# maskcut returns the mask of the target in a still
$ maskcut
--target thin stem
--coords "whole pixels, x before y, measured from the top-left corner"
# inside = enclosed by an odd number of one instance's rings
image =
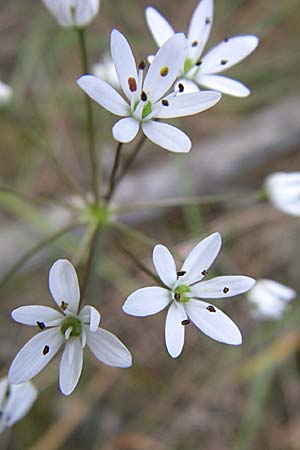
[[[0,281],[0,289],[18,272],[27,261],[39,251],[65,234],[79,224],[77,223],[71,223],[65,227],[38,242],[38,243],[26,252],[4,275]]]
[[[132,227],[120,222],[111,222],[111,226],[117,229],[122,232],[129,237],[130,237],[152,248],[154,248],[152,247],[158,243],[153,239],[149,237],[145,234],[138,230]]]
[[[92,270],[97,247],[97,243],[99,236],[100,231],[100,227],[98,225],[94,232],[90,242],[89,253],[86,264],[85,269],[81,283],[81,299],[83,299],[86,294]]]
[[[123,143],[119,142],[117,146],[116,151],[114,162],[108,185],[108,191],[105,197],[106,201],[109,202],[111,198],[115,188],[116,180],[116,176],[120,165],[121,157],[121,151]]]
[[[98,205],[99,201],[100,174],[99,169],[98,158],[96,153],[95,142],[94,124],[92,102],[90,98],[87,94],[84,94],[85,98],[86,110],[86,124],[88,139],[89,159],[90,157],[92,191],[94,195],[94,200],[96,205]],[[81,61],[82,69],[84,74],[88,74],[89,72],[87,54],[85,33],[85,29],[81,28],[77,30],[81,57]]]

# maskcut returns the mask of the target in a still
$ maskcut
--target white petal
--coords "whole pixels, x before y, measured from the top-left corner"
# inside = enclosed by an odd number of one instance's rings
[[[13,319],[17,322],[27,325],[38,326],[38,323],[47,327],[50,326],[56,326],[60,324],[65,316],[58,311],[50,307],[43,306],[37,305],[29,305],[20,307],[12,311],[11,315]]]
[[[28,381],[40,372],[49,362],[55,355],[63,343],[64,337],[59,328],[52,328],[36,335],[25,344],[15,357],[10,367],[8,375],[9,381],[14,384],[19,384]],[[48,353],[45,352],[48,347]]]
[[[181,271],[187,272],[185,276],[181,278],[182,284],[184,282],[190,284],[200,280],[204,277],[203,272],[208,270],[220,251],[221,245],[221,237],[219,233],[213,233],[213,234],[204,239],[197,244],[190,253],[186,259],[181,269]]]
[[[76,26],[85,26],[95,17],[98,12],[100,1],[98,0],[76,0],[76,2],[73,0],[43,0],[43,2],[48,9],[51,13],[57,20],[60,25],[65,27]],[[72,10],[75,6],[75,11],[73,15]]]
[[[222,72],[233,66],[242,60],[255,50],[259,41],[257,37],[252,35],[246,36],[238,36],[227,39],[208,52],[203,58],[200,70],[201,74],[209,74]]]
[[[179,74],[183,61],[185,53],[185,48],[186,40],[183,34],[176,34],[167,41],[157,52],[150,66],[144,81],[143,89],[147,95],[152,104],[161,98],[170,88]],[[160,75],[162,74],[165,68],[164,76]]]
[[[156,116],[158,118],[172,118],[176,117],[187,116],[199,113],[210,108],[216,104],[221,98],[221,94],[217,92],[211,91],[197,92],[178,95],[175,97],[169,99],[169,106],[164,106]]]
[[[94,334],[86,330],[87,334],[87,344],[90,349],[97,359],[106,364],[110,366],[125,368],[132,366],[132,358],[130,353],[126,346],[113,334],[110,332],[101,328],[99,328]]]
[[[102,58],[100,63],[96,64],[93,65],[92,70],[93,75],[97,76],[98,78],[102,79],[107,82],[112,86],[115,88],[119,88],[119,82],[115,67],[112,60],[110,55],[107,52]]]
[[[73,391],[77,385],[81,374],[83,362],[83,353],[81,343],[79,338],[71,338],[66,344],[61,360],[59,370],[59,384],[61,392],[65,395],[70,395]]]
[[[190,151],[192,145],[191,141],[187,135],[177,128],[168,124],[150,120],[146,122],[142,123],[142,128],[144,133],[148,138],[150,140],[161,147],[170,151],[181,153],[186,153]]]
[[[101,316],[97,309],[92,306],[88,305],[85,305],[81,311],[80,316],[84,323],[90,324],[90,328],[89,326],[91,332],[95,332],[99,326],[100,322]]]
[[[201,76],[196,77],[196,81],[201,85],[210,89],[214,89],[223,93],[229,95],[237,97],[247,97],[250,93],[249,88],[240,82],[230,78],[222,76],[216,75],[200,75]]]
[[[127,116],[129,113],[129,106],[126,102],[115,89],[106,82],[102,80],[95,76],[89,75],[84,75],[77,80],[78,85],[82,88],[85,93],[104,108],[114,114],[120,116]]]
[[[8,391],[9,385],[9,383],[7,377],[5,377],[0,379],[0,407],[1,409],[6,399]]]
[[[234,345],[240,345],[242,342],[242,337],[238,328],[232,320],[220,310],[213,306],[213,307],[207,303],[197,300],[191,300],[185,304],[186,312],[191,321],[205,334],[213,339],[223,343]]]
[[[189,79],[185,78],[180,78],[176,83],[175,87],[178,92],[178,85],[181,84],[183,85],[184,89],[182,93],[182,94],[179,93],[178,95],[183,95],[197,92],[200,90],[197,84],[193,81]]]
[[[171,300],[171,294],[169,290],[156,286],[152,287],[148,287],[142,288],[137,290],[128,297],[125,302],[122,308],[125,313],[136,316],[142,317],[154,314],[159,312],[167,306]]]
[[[55,262],[52,266],[49,273],[49,288],[52,295],[56,303],[61,307],[63,301],[67,307],[66,311],[70,311],[76,315],[78,311],[79,302],[80,298],[80,293],[77,275],[75,270],[72,264],[68,260],[60,259]]]
[[[28,412],[32,406],[36,399],[38,394],[37,390],[34,385],[30,382],[20,384],[16,385],[10,384],[9,387],[9,393],[7,401],[5,405],[2,409],[1,421],[4,421],[6,426],[11,426],[24,417]]]
[[[266,178],[265,183],[265,187],[268,195],[271,201],[275,207],[291,215],[300,216],[300,172],[278,172],[270,175]]]
[[[181,354],[184,344],[185,331],[185,327],[181,322],[187,319],[187,317],[183,305],[179,303],[173,301],[170,306],[167,314],[165,326],[165,340],[167,348],[169,353],[173,358],[177,358]]]
[[[93,18],[97,15],[99,8],[100,4],[100,0],[77,0],[76,5],[76,16],[75,14],[76,25],[81,26],[85,26],[90,23]]]
[[[137,72],[136,63],[132,51],[128,42],[123,34],[118,31],[119,30],[114,29],[111,34],[111,52],[112,58],[114,63],[121,87],[128,98],[130,99],[135,93],[130,90],[128,82],[129,78],[133,78],[137,82],[138,76]]]
[[[155,8],[151,7],[147,7],[145,12],[146,18],[147,23],[151,33],[158,46],[160,47],[172,37],[175,33],[173,29],[169,23]]]
[[[217,298],[230,297],[241,294],[246,292],[254,286],[255,280],[249,277],[245,276],[220,276],[207,281],[202,281],[192,287],[192,295],[202,298]]]
[[[189,26],[188,39],[188,57],[196,61],[198,60],[201,54],[208,39],[210,32],[213,20],[213,0],[201,0],[196,8],[194,12]]]
[[[10,101],[13,95],[13,91],[12,90],[9,86],[4,83],[0,81],[0,107],[8,104]]]
[[[133,140],[136,136],[139,130],[139,122],[135,119],[131,117],[127,117],[120,120],[114,125],[113,130],[113,135],[114,139],[118,141],[118,142],[127,143]]]
[[[177,280],[177,274],[175,262],[173,257],[168,249],[164,245],[159,244],[154,247],[153,254],[153,262],[157,273],[164,284],[169,287],[172,288],[175,284]]]

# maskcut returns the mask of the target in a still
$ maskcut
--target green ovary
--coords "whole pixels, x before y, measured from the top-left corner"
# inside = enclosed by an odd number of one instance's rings
[[[146,118],[151,112],[152,110],[152,105],[150,101],[148,101],[145,105],[142,112],[142,119]]]
[[[189,58],[187,58],[184,62],[184,69],[183,67],[184,74],[186,74],[193,68],[195,64],[193,60]]]
[[[64,336],[65,334],[65,333],[70,327],[72,330],[70,337],[78,337],[81,335],[82,331],[82,324],[80,320],[77,317],[71,316],[67,317],[66,317],[61,326],[61,331]]]
[[[178,301],[184,303],[188,302],[190,299],[190,297],[185,294],[192,292],[189,286],[185,285],[179,285],[174,291],[174,299]]]

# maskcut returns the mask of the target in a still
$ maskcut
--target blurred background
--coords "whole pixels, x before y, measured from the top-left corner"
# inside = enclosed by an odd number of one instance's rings
[[[164,312],[145,319],[124,316],[121,310],[124,298],[135,289],[152,283],[127,257],[109,231],[97,245],[99,255],[86,299],[102,312],[102,326],[117,334],[133,352],[134,366],[129,370],[110,369],[99,363],[86,351],[84,371],[77,389],[70,398],[63,398],[57,387],[58,357],[34,380],[41,395],[26,418],[0,436],[1,449],[10,450],[251,450],[299,450],[300,428],[300,311],[297,297],[281,321],[257,321],[252,318],[246,297],[217,302],[243,330],[244,342],[240,348],[223,345],[209,339],[192,326],[188,326],[184,353],[175,361],[169,357],[164,346]],[[117,194],[115,203],[151,201],[177,196],[236,193],[233,200],[199,207],[194,205],[127,213],[122,219],[125,228],[118,235],[137,257],[152,268],[151,255],[153,243],[161,242],[173,249],[180,263],[195,243],[211,232],[221,231],[224,247],[213,269],[219,274],[242,274],[254,277],[275,279],[299,291],[299,219],[282,214],[250,193],[260,189],[266,175],[277,170],[298,170],[300,162],[299,29],[299,0],[276,2],[269,0],[215,0],[215,18],[207,50],[229,35],[257,34],[261,43],[253,55],[225,73],[247,84],[253,90],[250,97],[241,99],[224,96],[217,106],[206,112],[177,122],[192,138],[194,145],[189,156],[171,154],[149,143],[144,146],[130,173]],[[89,190],[90,176],[84,124],[84,99],[75,82],[81,72],[76,33],[59,27],[38,0],[9,1],[0,5],[0,79],[13,87],[13,103],[0,111],[1,140],[0,203],[0,273],[2,280],[18,259],[49,234],[66,225],[72,214],[64,209],[80,203],[73,179],[85,190]],[[0,364],[3,377],[15,353],[34,331],[12,322],[9,317],[11,309],[24,304],[52,304],[47,285],[49,267],[57,257],[84,257],[84,231],[80,228],[68,233],[30,259],[1,289]],[[138,61],[157,49],[144,21],[144,8],[150,4],[143,0],[102,0],[100,13],[88,29],[89,63],[97,63],[109,49],[109,32],[116,26],[130,40]],[[111,138],[111,127],[116,119],[94,104],[97,141],[102,153],[104,173],[109,173],[116,147]],[[178,31],[186,31],[197,0],[154,0],[151,4],[159,9]]]

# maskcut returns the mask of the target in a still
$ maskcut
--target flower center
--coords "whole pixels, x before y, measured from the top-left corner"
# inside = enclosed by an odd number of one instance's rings
[[[173,296],[175,300],[179,302],[184,303],[188,302],[190,300],[190,296],[185,294],[189,294],[191,291],[190,287],[186,285],[179,285],[174,291],[174,292]]]
[[[61,331],[64,336],[65,334],[68,329],[71,329],[70,336],[71,337],[78,337],[81,335],[82,331],[82,325],[80,320],[76,317],[72,316],[68,316],[63,322],[61,326]]]
[[[194,61],[190,58],[186,58],[184,62],[184,65],[183,70],[184,74],[187,74],[195,65]]]

